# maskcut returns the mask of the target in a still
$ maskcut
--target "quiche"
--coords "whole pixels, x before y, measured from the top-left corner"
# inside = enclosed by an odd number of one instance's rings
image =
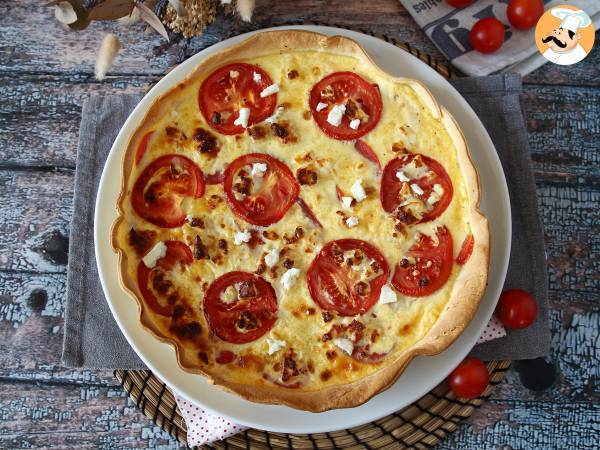
[[[487,221],[478,208],[481,197],[478,178],[463,137],[453,118],[418,81],[390,76],[374,64],[362,48],[352,40],[303,31],[287,30],[258,33],[239,44],[203,60],[182,83],[156,100],[132,135],[124,156],[117,218],[112,231],[113,248],[118,252],[121,283],[139,305],[141,324],[160,340],[174,345],[181,368],[207,377],[212,383],[251,401],[285,405],[314,412],[359,405],[392,384],[416,355],[435,355],[449,346],[471,321],[485,289],[488,269],[489,239]]]

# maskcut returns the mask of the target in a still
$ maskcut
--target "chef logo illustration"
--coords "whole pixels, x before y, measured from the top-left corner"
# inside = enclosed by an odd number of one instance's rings
[[[556,64],[563,65],[572,65],[584,59],[591,50],[594,42],[594,28],[590,18],[584,11],[570,5],[560,5],[545,12],[536,25],[535,36],[536,44],[539,50],[546,59]]]

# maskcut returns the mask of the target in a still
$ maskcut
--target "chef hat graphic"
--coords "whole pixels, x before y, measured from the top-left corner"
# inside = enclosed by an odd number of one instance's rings
[[[569,30],[575,33],[577,32],[579,28],[585,28],[591,24],[591,19],[584,11],[580,10],[573,10],[565,8],[555,8],[551,10],[551,14],[561,20],[560,27],[564,29]]]

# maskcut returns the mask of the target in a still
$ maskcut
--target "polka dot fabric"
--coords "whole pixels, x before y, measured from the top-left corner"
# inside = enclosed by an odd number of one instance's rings
[[[243,431],[246,427],[234,423],[228,418],[215,415],[186,400],[174,392],[174,395],[182,415],[187,425],[188,435],[188,445],[191,447],[199,446],[221,440]],[[506,336],[506,331],[500,322],[493,316],[481,335],[476,343],[478,344]]]
[[[190,447],[200,446],[204,444],[221,440],[243,431],[246,427],[233,423],[227,418],[215,415],[188,401],[179,396],[177,393],[173,392],[176,401],[187,426],[187,440]]]
[[[483,332],[477,341],[475,345],[504,337],[507,334],[505,329],[501,323],[496,319],[495,315],[493,315]]]

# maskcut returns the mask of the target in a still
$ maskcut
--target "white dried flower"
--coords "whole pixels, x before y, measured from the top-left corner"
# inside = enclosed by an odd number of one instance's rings
[[[102,41],[97,57],[95,67],[95,77],[99,80],[103,80],[111,66],[120,48],[120,43],[117,36],[113,34],[107,34]]]
[[[242,20],[246,22],[251,22],[252,17],[255,6],[255,0],[238,0],[236,4],[236,9]]]

